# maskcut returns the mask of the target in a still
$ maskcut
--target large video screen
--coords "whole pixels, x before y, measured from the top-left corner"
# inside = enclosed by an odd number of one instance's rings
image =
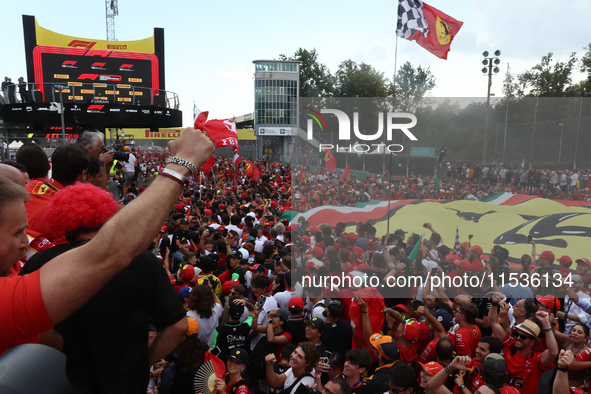
[[[153,96],[159,95],[159,89],[164,90],[164,55],[163,30],[156,28],[152,37],[135,41],[111,41],[86,39],[62,35],[42,28],[33,16],[23,16],[27,62],[28,78],[31,88],[40,94],[43,101],[58,101],[57,94],[61,91],[63,100],[90,103],[106,103],[150,105]]]

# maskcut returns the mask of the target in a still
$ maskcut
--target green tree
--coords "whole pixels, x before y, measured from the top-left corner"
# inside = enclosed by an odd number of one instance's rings
[[[280,60],[296,60],[301,62],[300,67],[300,82],[299,97],[311,97],[332,96],[334,91],[334,79],[326,65],[322,64],[318,62],[318,55],[315,49],[310,50],[299,48],[292,57],[288,57],[283,54],[279,55]]]
[[[390,86],[390,93],[395,99],[395,106],[407,112],[414,112],[421,103],[426,95],[436,86],[436,80],[429,67],[425,68],[419,66],[415,69],[409,61],[402,65],[397,73],[393,83]]]
[[[384,73],[378,71],[371,65],[364,63],[357,63],[349,59],[340,64],[335,76],[336,76],[335,96],[340,97],[388,97],[389,93],[388,86],[388,79],[384,77]]]
[[[542,57],[541,62],[522,74],[518,75],[518,84],[528,89],[527,92],[523,88],[523,93],[530,96],[549,97],[563,97],[572,96],[576,94],[572,85],[572,73],[577,62],[576,53],[573,52],[567,61],[554,61],[552,52]]]
[[[581,59],[581,66],[580,71],[587,74],[587,79],[581,82],[580,91],[586,88],[587,92],[591,92],[591,42],[588,46],[583,48],[587,51]]]

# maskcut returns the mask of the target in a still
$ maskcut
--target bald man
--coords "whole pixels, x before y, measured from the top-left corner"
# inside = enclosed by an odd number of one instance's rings
[[[10,161],[4,163],[0,163],[0,175],[4,176],[20,186],[26,187],[26,185],[30,180],[27,172],[26,171],[26,167],[18,163]]]

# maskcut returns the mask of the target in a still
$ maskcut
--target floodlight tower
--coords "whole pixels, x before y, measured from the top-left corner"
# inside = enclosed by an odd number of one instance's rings
[[[115,18],[118,14],[118,0],[105,0],[106,8],[106,19],[107,41],[116,41],[115,34]]]

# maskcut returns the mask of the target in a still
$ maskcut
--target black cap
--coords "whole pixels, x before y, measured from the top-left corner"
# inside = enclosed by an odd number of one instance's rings
[[[241,364],[246,365],[249,363],[249,356],[247,352],[243,349],[239,348],[234,348],[236,349],[233,349],[228,357],[229,358],[234,358],[235,360]]]
[[[234,247],[232,247],[230,253],[229,252],[227,256],[230,257],[240,258],[242,261],[242,254],[239,249],[240,248]]]
[[[438,252],[442,253],[443,255],[447,255],[450,251],[449,247],[445,246],[446,245],[442,245],[436,248]]]
[[[324,331],[324,326],[325,324],[323,320],[317,317],[313,317],[309,322],[308,324],[312,326],[314,328],[319,329],[319,331]]]
[[[401,229],[398,229],[393,233],[398,236],[406,234],[408,232],[406,232]]]
[[[187,218],[184,218],[180,219],[180,224],[188,224],[189,222]]]
[[[241,317],[244,312],[244,306],[237,304],[234,303],[234,299],[235,300],[240,298],[235,297],[231,297],[229,301],[229,312],[230,316],[234,319],[237,319]]]

